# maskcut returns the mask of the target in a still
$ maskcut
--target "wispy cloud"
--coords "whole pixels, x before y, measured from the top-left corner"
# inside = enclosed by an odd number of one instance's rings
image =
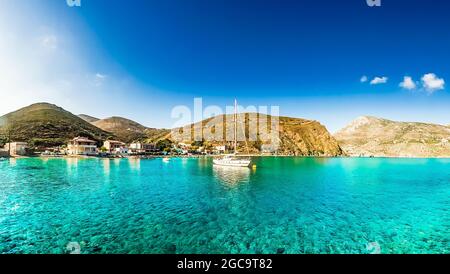
[[[408,76],[404,76],[404,77],[403,81],[399,84],[400,87],[404,89],[411,90],[416,89],[417,86],[415,82],[412,78],[413,77]]]
[[[94,85],[97,86],[101,86],[103,84],[107,77],[107,75],[99,73],[96,73],[95,76]]]
[[[387,83],[388,79],[388,77],[376,77],[372,80],[371,80],[370,84],[373,85],[383,84]]]
[[[361,77],[360,80],[361,83],[364,83],[368,81],[368,77],[365,75]]]
[[[421,79],[423,87],[429,94],[433,94],[434,92],[439,90],[443,90],[445,86],[445,82],[444,79],[437,77],[436,74],[432,73],[430,73],[423,75],[423,77]]]
[[[57,49],[58,45],[58,40],[56,36],[52,34],[48,34],[43,36],[40,38],[40,43],[42,47],[46,49],[53,50]]]
[[[105,79],[107,76],[103,74],[99,73],[97,73],[96,76],[98,79]]]

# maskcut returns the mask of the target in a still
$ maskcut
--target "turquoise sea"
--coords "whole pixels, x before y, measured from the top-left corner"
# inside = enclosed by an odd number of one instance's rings
[[[0,162],[0,253],[68,253],[67,246],[76,245],[82,253],[268,253],[450,253],[450,159],[373,159],[323,158],[255,158],[256,169],[213,167],[211,159],[172,159],[168,162],[158,159],[143,160],[125,159],[115,160],[93,159],[32,159],[12,159]]]

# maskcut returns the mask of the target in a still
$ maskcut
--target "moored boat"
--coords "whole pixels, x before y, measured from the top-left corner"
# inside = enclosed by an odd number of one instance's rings
[[[213,162],[216,165],[228,166],[245,167],[250,167],[251,163],[251,159],[249,158],[245,158],[239,157],[232,155],[226,155],[221,158],[218,159],[214,159]]]
[[[237,100],[235,100],[234,115],[234,154],[225,155],[220,158],[217,158],[213,160],[213,164],[216,165],[226,166],[243,167],[250,167],[251,165],[251,158],[245,157],[239,157],[237,154],[237,104]]]

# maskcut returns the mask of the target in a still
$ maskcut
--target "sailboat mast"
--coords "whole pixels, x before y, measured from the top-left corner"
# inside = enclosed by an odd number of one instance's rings
[[[234,118],[234,154],[237,154],[237,101],[235,98]]]

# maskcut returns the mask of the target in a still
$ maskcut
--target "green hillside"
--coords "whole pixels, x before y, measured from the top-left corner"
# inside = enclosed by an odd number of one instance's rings
[[[32,146],[56,146],[66,144],[68,140],[78,136],[88,137],[95,140],[100,141],[112,136],[112,134],[102,130],[87,122],[75,115],[55,105],[44,103],[37,103],[10,113],[0,117],[0,133],[4,141],[9,137],[13,141],[23,141],[27,142]]]
[[[138,123],[128,119],[120,117],[111,117],[93,122],[91,124],[105,131],[113,133],[117,138],[119,140],[128,143],[136,141],[146,140],[147,136],[145,132],[147,128],[144,126]]]

